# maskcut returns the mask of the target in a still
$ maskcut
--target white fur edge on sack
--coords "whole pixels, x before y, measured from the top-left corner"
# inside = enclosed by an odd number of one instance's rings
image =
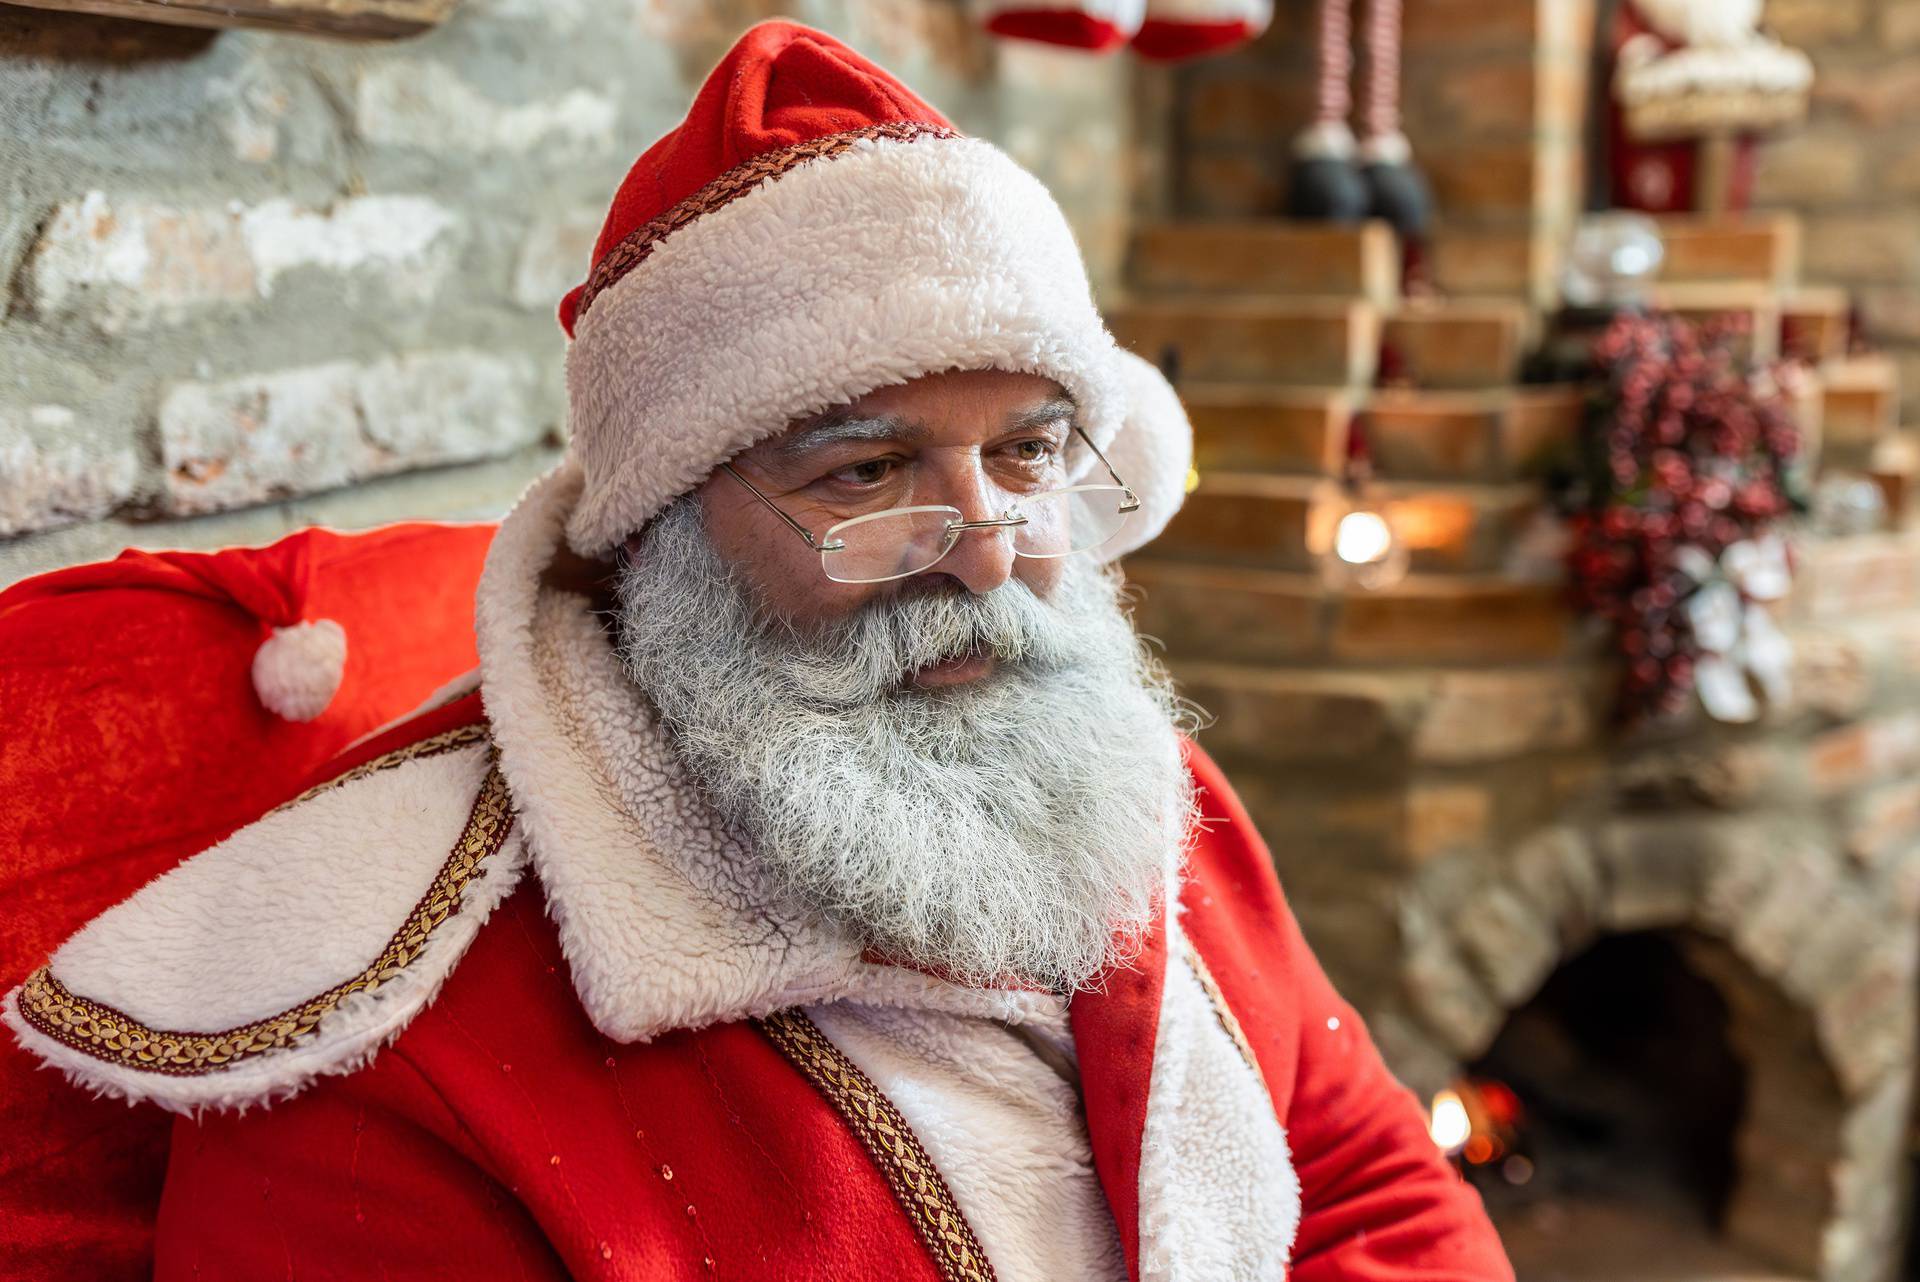
[[[1141,504],[1117,538],[1099,550],[1101,560],[1114,561],[1138,549],[1160,534],[1185,501],[1194,454],[1190,420],[1173,387],[1153,363],[1126,349],[1118,349],[1120,374],[1127,402],[1124,422],[1104,450],[1116,473],[1133,489]],[[1089,460],[1076,477],[1081,481],[1107,480],[1096,460]]]
[[[263,818],[149,883],[66,941],[50,960],[52,974],[71,992],[164,1031],[215,1032],[272,1017],[351,978],[371,963],[426,891],[462,831],[489,761],[484,743],[383,769]],[[1,1017],[23,1047],[91,1092],[190,1114],[209,1109],[241,1110],[293,1095],[322,1075],[352,1072],[368,1062],[431,1002],[492,911],[518,882],[526,863],[518,825],[463,888],[459,908],[436,927],[415,959],[376,990],[350,995],[295,1044],[193,1075],[172,1075],[126,1066],[66,1045],[33,1027],[20,1010],[21,988],[8,992]]]
[[[1102,449],[1118,429],[1125,407],[1116,367],[1117,348],[1095,305],[1079,248],[1060,208],[1041,182],[985,140],[925,138],[909,142],[863,139],[841,155],[805,163],[668,235],[644,262],[603,293],[579,323],[566,359],[572,445],[587,487],[566,528],[568,544],[581,556],[598,557],[726,459],[801,417],[932,371],[991,367],[1039,373],[1058,380],[1078,402],[1080,424]]]

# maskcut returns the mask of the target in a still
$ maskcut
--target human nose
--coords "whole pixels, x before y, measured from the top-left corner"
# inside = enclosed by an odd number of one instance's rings
[[[983,594],[1003,585],[1012,575],[1016,558],[1012,536],[1013,526],[995,525],[961,530],[953,548],[928,571],[953,575],[973,594]],[[957,508],[962,514],[961,523],[1002,521],[1012,500],[985,475],[976,458],[942,472],[943,496],[928,500]]]

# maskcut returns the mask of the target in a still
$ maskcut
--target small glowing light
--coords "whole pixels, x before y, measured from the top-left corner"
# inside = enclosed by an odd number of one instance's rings
[[[1658,265],[1658,258],[1651,246],[1637,242],[1625,242],[1615,247],[1610,256],[1610,267],[1616,275],[1626,277],[1638,277],[1646,274]]]
[[[1526,1156],[1515,1154],[1508,1157],[1501,1165],[1501,1174],[1513,1186],[1523,1186],[1530,1182],[1534,1174],[1534,1164]]]
[[[1464,1147],[1462,1155],[1470,1165],[1485,1165],[1499,1155],[1500,1149],[1493,1139],[1485,1135],[1474,1135],[1469,1139]]]
[[[1340,1019],[1336,1016],[1332,1016],[1326,1020],[1328,1031],[1338,1031],[1341,1025]]]
[[[1334,551],[1341,561],[1354,565],[1369,565],[1382,562],[1392,549],[1392,532],[1384,516],[1377,512],[1365,510],[1347,512],[1339,521],[1334,540]]]
[[[1457,1093],[1451,1090],[1442,1090],[1433,1097],[1430,1116],[1430,1134],[1436,1146],[1450,1155],[1459,1152],[1472,1136],[1472,1125],[1465,1103]]]
[[[1185,480],[1185,492],[1191,494],[1198,488],[1201,478],[1197,467],[1190,467]]]

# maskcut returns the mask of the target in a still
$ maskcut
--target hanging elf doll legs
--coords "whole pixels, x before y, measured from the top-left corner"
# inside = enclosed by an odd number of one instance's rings
[[[1368,0],[1366,16],[1364,81],[1360,114],[1361,135],[1357,140],[1349,122],[1353,112],[1351,82],[1354,62],[1351,29],[1353,0],[1322,0],[1318,38],[1318,73],[1314,119],[1295,141],[1287,212],[1293,217],[1349,223],[1373,216],[1389,222],[1412,254],[1429,229],[1432,201],[1424,178],[1412,162],[1410,146],[1400,126],[1401,0]]]

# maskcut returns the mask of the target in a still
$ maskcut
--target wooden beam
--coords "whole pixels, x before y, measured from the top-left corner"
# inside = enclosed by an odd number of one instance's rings
[[[243,27],[352,39],[389,39],[414,35],[434,28],[447,18],[460,0],[8,0],[14,3],[50,10],[181,25],[218,28]]]

